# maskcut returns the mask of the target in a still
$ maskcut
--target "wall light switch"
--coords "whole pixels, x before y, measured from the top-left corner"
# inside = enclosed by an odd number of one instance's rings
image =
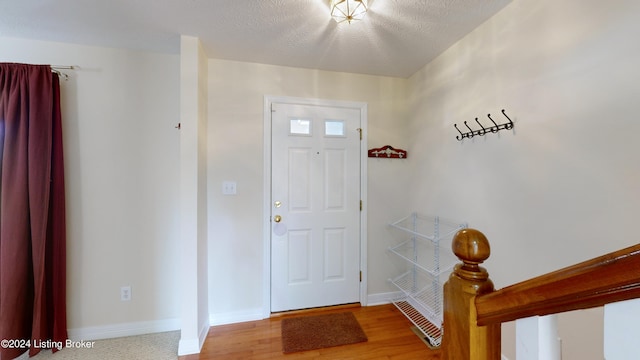
[[[225,181],[223,182],[222,191],[223,195],[236,195],[237,189],[237,183],[233,181]]]
[[[121,289],[120,293],[121,295],[121,301],[130,301],[132,296],[131,291],[131,286],[122,286]]]

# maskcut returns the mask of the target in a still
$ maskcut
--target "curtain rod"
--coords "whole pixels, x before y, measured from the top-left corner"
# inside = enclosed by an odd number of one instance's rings
[[[59,76],[63,77],[65,81],[69,79],[69,75],[65,73],[60,71],[61,70],[73,70],[77,68],[72,65],[68,65],[70,66],[64,65],[50,65],[52,72],[55,72]]]

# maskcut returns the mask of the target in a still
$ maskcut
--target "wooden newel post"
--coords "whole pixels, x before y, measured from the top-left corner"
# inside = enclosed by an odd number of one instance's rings
[[[463,262],[455,267],[444,287],[444,307],[442,353],[442,360],[499,360],[501,356],[501,325],[477,326],[477,320],[475,302],[476,296],[494,291],[494,286],[487,271],[479,265],[490,256],[490,246],[488,241],[482,233],[473,229],[462,229],[454,236],[452,247],[454,254]]]

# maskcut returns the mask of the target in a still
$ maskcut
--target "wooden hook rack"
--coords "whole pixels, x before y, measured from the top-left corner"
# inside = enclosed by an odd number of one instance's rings
[[[385,158],[407,158],[407,151],[400,149],[396,149],[389,145],[386,145],[380,148],[375,148],[368,150],[368,157]]]

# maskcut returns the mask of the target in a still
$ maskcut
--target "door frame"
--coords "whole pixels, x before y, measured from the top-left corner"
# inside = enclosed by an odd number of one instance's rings
[[[360,197],[363,203],[360,218],[360,267],[362,274],[360,285],[360,302],[362,306],[367,306],[367,193],[367,103],[361,102],[306,98],[264,95],[263,134],[264,139],[263,156],[264,160],[263,181],[263,290],[263,318],[268,318],[271,314],[271,198],[271,150],[272,130],[271,103],[279,103],[301,105],[310,105],[347,108],[360,110],[360,127],[362,131],[362,139],[360,143]]]

